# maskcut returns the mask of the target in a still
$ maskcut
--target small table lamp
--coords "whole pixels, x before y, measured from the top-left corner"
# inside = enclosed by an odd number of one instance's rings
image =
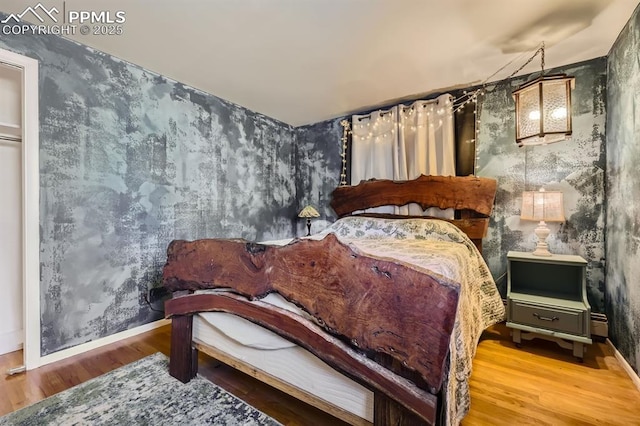
[[[317,210],[313,207],[309,205],[302,209],[298,215],[299,218],[306,218],[307,220],[307,227],[308,231],[307,236],[311,235],[310,231],[311,227],[311,218],[319,217],[320,216]]]
[[[539,221],[539,226],[535,229],[535,233],[538,238],[538,242],[535,251],[531,254],[539,256],[552,256],[548,249],[548,245],[546,239],[550,233],[550,229],[546,226],[546,222],[565,222],[563,203],[563,193],[558,191],[545,191],[543,188],[538,191],[523,192],[522,199],[521,220]]]

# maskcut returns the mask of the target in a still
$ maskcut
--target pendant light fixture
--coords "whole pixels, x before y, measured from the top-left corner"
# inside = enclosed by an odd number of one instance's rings
[[[518,146],[531,145],[539,145],[559,142],[567,139],[572,134],[571,105],[571,91],[575,86],[575,78],[564,74],[544,75],[545,57],[545,46],[543,42],[537,53],[541,53],[541,67],[542,71],[540,77],[523,85],[513,92],[516,112],[516,141]]]

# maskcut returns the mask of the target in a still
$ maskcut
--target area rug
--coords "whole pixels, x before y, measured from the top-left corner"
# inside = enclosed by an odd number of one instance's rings
[[[213,425],[281,425],[278,422],[200,376],[185,385],[168,374],[168,358],[161,353],[157,353],[103,375],[0,418],[0,425]]]

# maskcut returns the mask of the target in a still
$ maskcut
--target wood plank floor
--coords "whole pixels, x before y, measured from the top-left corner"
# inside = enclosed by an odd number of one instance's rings
[[[609,347],[603,343],[595,343],[589,347],[583,364],[576,362],[570,351],[559,348],[555,343],[539,340],[524,343],[519,350],[510,341],[508,329],[502,323],[485,331],[474,361],[471,382],[471,409],[462,426],[480,425],[640,425],[640,394],[615,358]],[[0,415],[6,414],[155,352],[169,353],[170,328],[168,326],[22,374],[0,378]],[[340,421],[292,398],[245,375],[218,363],[203,354],[199,362],[201,374],[286,425],[342,425]],[[18,351],[0,357],[0,373],[21,364],[22,353]]]

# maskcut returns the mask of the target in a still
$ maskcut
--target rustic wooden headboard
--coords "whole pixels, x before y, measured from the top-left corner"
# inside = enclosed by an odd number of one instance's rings
[[[382,180],[373,179],[366,181],[361,181],[358,185],[337,187],[333,192],[330,205],[339,217],[343,217],[364,209],[388,205],[401,206],[411,203],[417,203],[424,209],[431,207],[437,207],[443,209],[453,208],[455,212],[455,219],[443,219],[452,223],[465,232],[478,248],[482,252],[482,239],[486,234],[491,213],[493,208],[497,187],[497,180],[479,177],[427,176],[423,175],[413,180],[404,181]],[[403,216],[377,213],[368,215],[379,217],[399,218],[414,217],[424,218],[427,216]]]

